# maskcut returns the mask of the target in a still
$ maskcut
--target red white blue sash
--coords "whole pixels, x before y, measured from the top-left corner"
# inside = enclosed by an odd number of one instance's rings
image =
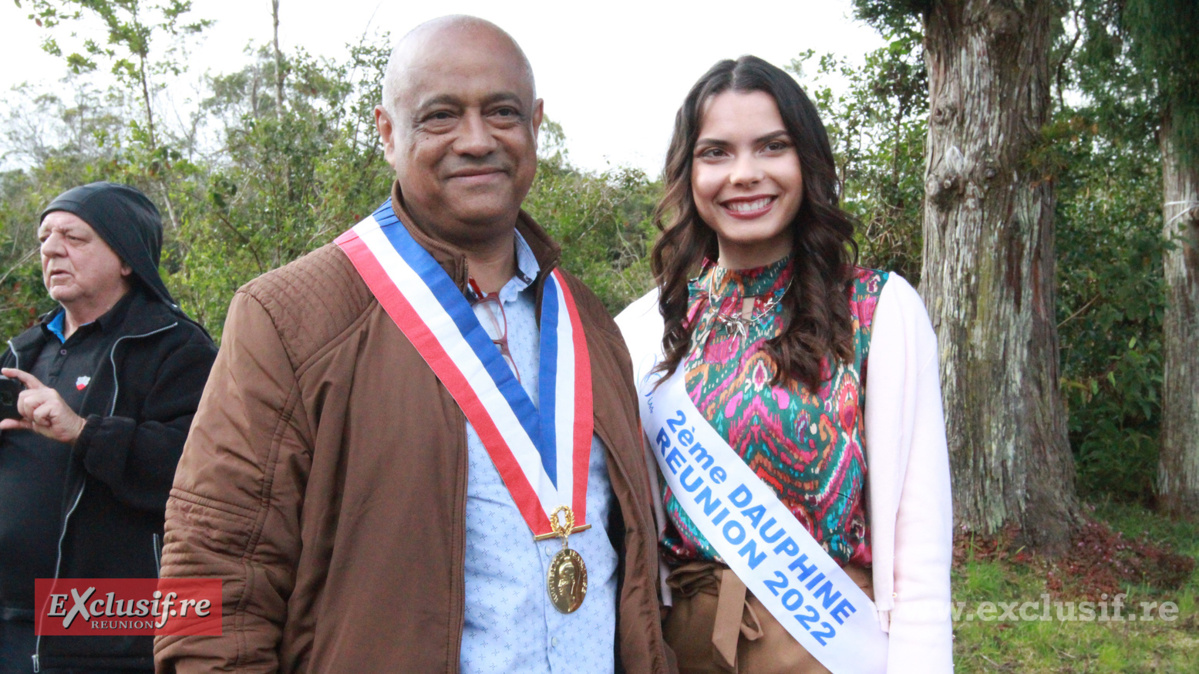
[[[553,534],[549,518],[558,506],[571,506],[577,530],[585,525],[587,477],[593,429],[591,367],[582,324],[572,295],[558,269],[550,272],[545,279],[540,322],[539,413],[476,317],[470,303],[437,261],[411,237],[387,200],[376,212],[336,239],[388,315],[427,362],[477,432],[532,533],[539,537]]]

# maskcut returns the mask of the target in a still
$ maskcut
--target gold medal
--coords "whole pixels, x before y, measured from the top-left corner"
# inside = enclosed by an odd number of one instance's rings
[[[552,603],[559,612],[566,614],[576,611],[583,603],[587,590],[587,573],[585,564],[578,552],[568,547],[567,538],[574,528],[574,514],[569,506],[560,506],[554,510],[550,519],[553,530],[562,540],[563,547],[551,560],[547,577],[547,589]],[[565,513],[565,524],[559,518],[559,512]]]

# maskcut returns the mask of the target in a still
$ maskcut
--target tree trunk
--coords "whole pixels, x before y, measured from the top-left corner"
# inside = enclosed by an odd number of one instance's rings
[[[284,117],[284,80],[285,76],[283,56],[279,44],[279,0],[272,0],[273,39],[275,71],[275,111],[276,121],[282,125]],[[288,162],[282,162],[280,166],[282,171],[287,195],[289,201],[295,201],[295,196],[292,186],[290,166]]]
[[[1067,545],[1077,517],[1073,462],[1059,386],[1058,340],[1055,317],[1054,196],[1051,176],[1041,175],[1029,162],[1049,113],[1051,76],[1048,58],[1053,24],[1060,20],[1052,0],[1001,1],[991,0],[935,0],[925,19],[925,42],[930,94],[930,121],[927,154],[922,293],[938,336],[957,525],[986,534],[1015,524],[1025,544],[1053,553]]]
[[[273,38],[275,69],[275,88],[276,118],[281,121],[283,116],[284,88],[284,80],[285,76],[283,64],[283,58],[279,44],[279,0],[272,0]]]
[[[1199,171],[1180,162],[1171,142],[1168,123],[1161,134],[1164,199],[1164,220],[1163,235],[1175,245],[1164,254],[1164,274],[1167,286],[1168,300],[1163,322],[1164,342],[1164,377],[1162,391],[1162,415],[1158,491],[1160,509],[1173,515],[1184,516],[1199,514]]]

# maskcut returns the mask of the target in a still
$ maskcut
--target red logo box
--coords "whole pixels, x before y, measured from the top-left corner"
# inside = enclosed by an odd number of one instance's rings
[[[34,631],[40,635],[220,635],[222,610],[220,579],[35,579],[35,605],[39,607]]]

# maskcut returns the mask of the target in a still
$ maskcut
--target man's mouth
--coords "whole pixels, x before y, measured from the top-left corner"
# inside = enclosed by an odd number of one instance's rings
[[[465,179],[485,177],[499,174],[504,172],[502,168],[498,167],[487,166],[485,167],[475,167],[465,168],[454,171],[449,174],[449,178],[467,178]]]

